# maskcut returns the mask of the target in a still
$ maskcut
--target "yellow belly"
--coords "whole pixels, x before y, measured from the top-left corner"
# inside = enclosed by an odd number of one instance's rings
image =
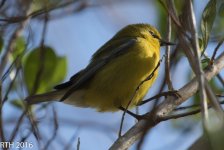
[[[121,56],[110,62],[105,66],[93,77],[84,93],[82,99],[82,103],[87,107],[91,107],[95,108],[99,111],[117,111],[119,106],[126,107],[138,86],[145,78],[149,76],[157,64],[159,60],[159,49],[155,49],[155,47],[143,44],[141,42],[133,47],[125,54]],[[158,69],[151,80],[145,82],[140,87],[138,91],[133,98],[129,108],[135,106],[138,102],[142,100],[151,86],[155,80],[158,73]]]

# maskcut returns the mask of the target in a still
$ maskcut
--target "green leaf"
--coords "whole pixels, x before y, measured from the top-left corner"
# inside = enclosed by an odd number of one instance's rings
[[[18,37],[15,42],[15,48],[12,54],[12,55],[14,59],[26,49],[26,43],[24,37]]]
[[[46,91],[50,89],[52,85],[52,75],[53,77],[55,72],[57,61],[57,57],[53,49],[49,47],[44,47],[42,51],[41,48],[36,48],[30,52],[25,61],[24,68],[24,76],[26,85],[29,92],[32,92],[33,89],[35,85],[34,85],[37,79],[38,79],[38,86],[37,93],[41,93]],[[40,52],[43,51],[43,54]]]
[[[201,60],[202,66],[203,68],[207,66],[210,62],[211,60],[208,58],[203,59]]]
[[[199,46],[201,51],[203,51],[205,49],[203,43],[203,39],[202,38],[198,38]]]
[[[161,32],[160,32],[162,37],[164,37],[166,32],[166,23],[167,19],[165,18],[167,18],[166,11],[164,9],[162,4],[165,3],[161,0],[157,1],[155,1],[155,5],[157,8],[156,7],[157,13],[158,14],[157,21],[158,27]]]
[[[209,38],[212,28],[216,15],[216,0],[210,0],[204,10],[202,15],[201,26],[203,46],[204,49],[202,53],[203,54],[205,49],[206,49],[209,39]]]
[[[31,4],[31,9],[34,11],[45,8],[49,7],[48,8],[51,6],[56,6],[62,1],[60,0],[34,0]]]
[[[0,36],[0,54],[3,48],[4,42],[2,38]]]
[[[57,57],[57,64],[56,62],[57,69],[55,69],[55,71],[53,75],[51,80],[53,81],[50,81],[54,84],[57,84],[63,81],[66,76],[67,70],[67,61],[66,57]]]
[[[182,14],[183,11],[183,7],[185,3],[185,1],[179,0],[174,0],[175,9],[176,9],[178,17],[181,13]]]
[[[39,55],[41,54],[41,50],[40,48],[36,48],[30,52],[25,60],[24,65],[24,76],[26,85],[29,92],[32,92],[33,89],[35,85],[34,85],[38,77],[38,88],[37,93],[42,93],[51,90],[53,86],[54,86],[59,83],[65,78],[67,70],[67,62],[66,57],[57,56],[53,49],[49,47],[44,47],[43,51],[44,53],[43,55]]]
[[[10,104],[19,109],[24,110],[25,108],[25,104],[23,100],[14,100],[10,101]]]
[[[224,17],[224,2],[220,5],[219,10],[218,12],[220,17]]]

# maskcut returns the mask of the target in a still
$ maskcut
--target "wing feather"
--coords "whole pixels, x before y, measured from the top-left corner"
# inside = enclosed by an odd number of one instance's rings
[[[57,89],[61,89],[65,88],[70,87],[63,97],[62,97],[60,101],[62,101],[69,97],[73,92],[77,90],[84,84],[90,80],[95,74],[95,73],[109,62],[115,58],[119,57],[121,55],[126,53],[129,48],[135,44],[137,40],[138,39],[132,38],[128,38],[119,43],[119,47],[116,42],[116,46],[112,44],[112,45],[107,46],[103,46],[97,53],[95,53],[89,65],[83,70],[79,72],[69,79],[71,80],[67,82],[62,84],[55,87]]]

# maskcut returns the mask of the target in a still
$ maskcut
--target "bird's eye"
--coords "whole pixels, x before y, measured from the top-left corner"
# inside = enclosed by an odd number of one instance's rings
[[[158,39],[159,38],[153,31],[149,31],[149,32],[153,37]]]
[[[149,32],[153,37],[155,35],[154,32],[150,31]]]

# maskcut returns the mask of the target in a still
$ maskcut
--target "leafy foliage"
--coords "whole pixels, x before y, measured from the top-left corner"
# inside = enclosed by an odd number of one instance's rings
[[[202,40],[201,49],[203,50],[203,54],[208,44],[209,39],[212,28],[216,15],[216,0],[210,0],[204,10],[202,16],[201,24]]]
[[[4,42],[2,38],[0,36],[0,54],[3,48]]]
[[[34,0],[32,4],[32,10],[37,10],[42,8],[46,8],[50,6],[51,5],[55,5],[61,1],[59,0]]]
[[[14,100],[10,101],[11,104],[12,105],[17,108],[20,109],[24,110],[25,109],[25,105],[23,100]]]
[[[18,37],[15,42],[15,48],[12,54],[12,56],[14,59],[26,49],[26,42],[24,38],[25,37]]]
[[[39,47],[32,50],[27,57],[24,64],[24,76],[26,85],[29,92],[33,92],[32,91],[35,85],[35,82],[39,82],[38,83],[37,93],[41,93],[49,90],[53,87],[52,86],[63,80],[66,74],[66,67],[67,65],[66,58],[57,56],[53,49],[49,47],[44,47],[43,50]],[[43,53],[41,53],[42,50]],[[38,81],[35,80],[39,79],[38,80]]]
[[[224,17],[224,2],[220,5],[219,10],[218,12],[220,17]]]

